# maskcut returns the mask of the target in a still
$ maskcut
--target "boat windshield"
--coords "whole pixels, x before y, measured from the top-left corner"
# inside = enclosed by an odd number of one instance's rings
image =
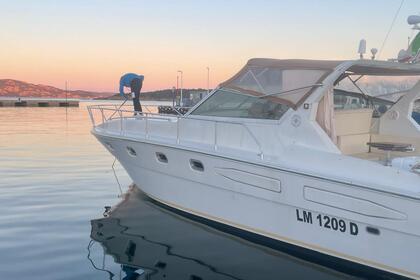
[[[270,99],[264,98],[259,98],[255,96],[245,94],[239,91],[237,91],[223,88],[218,90],[190,114],[195,115],[213,116],[224,117],[244,118],[263,119],[270,119],[275,120],[280,119],[283,114],[290,108],[288,105],[279,103],[272,102]]]
[[[220,89],[198,106],[191,114],[197,115],[262,119],[279,119],[290,108],[296,109],[313,91],[322,86],[322,82],[331,72],[333,68],[337,63],[316,62],[311,62],[296,60],[291,60],[279,61],[267,59],[252,59],[248,63],[241,71],[232,78],[220,85]]]

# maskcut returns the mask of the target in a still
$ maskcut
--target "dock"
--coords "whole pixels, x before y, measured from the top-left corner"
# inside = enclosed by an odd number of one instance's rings
[[[41,99],[31,98],[1,98],[0,101],[0,107],[79,107],[79,100],[71,99],[45,99],[39,98]]]
[[[158,110],[159,114],[163,114],[178,115],[182,115],[186,114],[191,107],[183,107],[177,106],[179,107],[165,106],[158,106]]]

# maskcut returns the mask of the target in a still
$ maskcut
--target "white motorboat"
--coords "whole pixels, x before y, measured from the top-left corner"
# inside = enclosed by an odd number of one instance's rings
[[[158,202],[180,212],[251,237],[271,246],[288,246],[312,255],[318,259],[332,258],[335,262],[350,267],[356,264],[365,270],[414,278],[420,278],[420,170],[420,125],[412,116],[414,104],[420,97],[420,82],[401,95],[397,102],[370,96],[364,92],[352,92],[336,89],[346,78],[357,87],[357,78],[361,76],[420,76],[420,65],[367,60],[334,61],[251,59],[241,71],[231,79],[222,84],[184,116],[146,114],[134,117],[130,111],[106,106],[90,106],[89,110],[94,126],[92,133],[119,161],[142,191]]]

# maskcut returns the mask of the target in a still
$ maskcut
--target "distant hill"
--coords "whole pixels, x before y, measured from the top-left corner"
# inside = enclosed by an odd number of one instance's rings
[[[9,79],[0,79],[0,97],[26,97],[49,98],[66,98],[66,91],[55,87],[44,85],[39,85],[28,83],[21,81]],[[104,97],[111,95],[113,93],[104,93],[94,92],[79,90],[67,91],[67,98],[86,99]]]
[[[18,97],[25,98],[23,97],[44,98],[66,98],[66,91],[58,88],[46,85],[38,85],[10,79],[0,79],[0,97]],[[67,97],[77,99],[102,99],[119,100],[123,98],[117,93],[95,92],[78,90],[67,91]],[[165,101],[173,99],[172,89],[167,89],[163,90],[160,90],[148,92],[141,92],[141,100],[148,100]],[[183,94],[184,98],[189,98],[191,94],[195,95],[201,92],[207,91],[203,89],[184,89]]]

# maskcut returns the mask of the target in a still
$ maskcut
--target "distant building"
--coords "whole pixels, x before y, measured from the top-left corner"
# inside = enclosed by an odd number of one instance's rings
[[[199,101],[207,95],[207,91],[202,89],[194,89],[192,90],[188,90],[185,95],[184,93],[183,101],[183,105],[186,107],[191,107],[198,103]],[[178,102],[177,102],[178,104],[180,103]]]

